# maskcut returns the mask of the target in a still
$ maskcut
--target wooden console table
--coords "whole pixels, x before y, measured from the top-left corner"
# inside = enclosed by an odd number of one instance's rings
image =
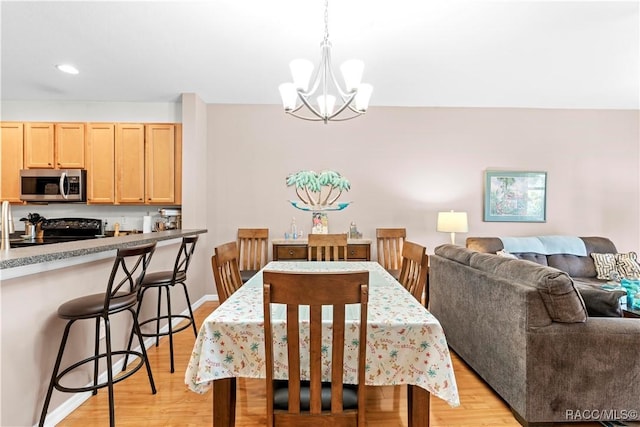
[[[273,257],[273,261],[296,261],[307,260],[308,242],[306,238],[302,239],[272,239]],[[370,253],[371,239],[349,239],[347,249],[347,259],[350,261],[370,261],[371,257]],[[342,250],[339,255],[342,256]]]

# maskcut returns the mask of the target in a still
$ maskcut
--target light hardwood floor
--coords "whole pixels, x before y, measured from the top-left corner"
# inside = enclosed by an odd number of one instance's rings
[[[174,336],[174,350],[176,371],[173,375],[169,371],[168,340],[163,337],[159,347],[151,347],[148,352],[158,392],[152,396],[146,374],[143,370],[115,386],[116,422],[118,426],[212,426],[212,393],[199,395],[189,391],[184,383],[184,374],[195,339],[192,332],[188,329]],[[459,389],[461,405],[454,409],[445,402],[435,397],[431,398],[430,426],[434,427],[519,426],[505,403],[454,354],[452,354],[454,368]],[[367,425],[371,427],[386,427],[407,426],[406,407],[406,387],[369,387],[367,398]],[[265,390],[262,379],[239,379],[236,427],[265,426]],[[58,425],[65,427],[105,426],[109,424],[107,395],[106,390],[102,389]],[[207,302],[196,310],[195,315],[198,328],[206,316],[217,306],[217,302]],[[596,427],[598,423],[572,423],[556,425],[560,427]]]

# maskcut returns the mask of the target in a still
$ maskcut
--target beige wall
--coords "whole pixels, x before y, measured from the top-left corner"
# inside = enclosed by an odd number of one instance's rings
[[[640,250],[639,207],[639,117],[637,111],[443,108],[396,108],[372,107],[366,116],[348,122],[324,124],[298,120],[283,114],[279,106],[237,105],[208,105],[208,147],[209,241],[214,245],[234,238],[238,226],[267,226],[274,237],[281,237],[293,217],[309,232],[310,214],[294,209],[286,201],[295,197],[293,190],[285,185],[286,175],[301,169],[335,169],[350,179],[353,188],[340,199],[354,203],[343,211],[329,213],[330,232],[344,232],[353,219],[365,236],[375,237],[375,227],[404,226],[408,231],[408,238],[426,245],[431,254],[435,246],[449,241],[449,234],[435,232],[437,211],[453,209],[468,211],[470,233],[457,236],[460,244],[466,236],[508,236],[552,234],[609,236],[621,250]],[[507,223],[483,222],[483,172],[487,169],[547,171],[548,175],[546,223]]]

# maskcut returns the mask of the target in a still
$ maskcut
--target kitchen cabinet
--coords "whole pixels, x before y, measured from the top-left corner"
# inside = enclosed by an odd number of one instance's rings
[[[25,168],[54,168],[54,155],[55,151],[54,144],[54,123],[26,123],[24,133],[24,164]]]
[[[175,200],[175,170],[176,160],[175,125],[171,124],[149,124],[145,126],[145,191],[146,203],[173,204]]]
[[[20,192],[19,170],[31,168],[87,169],[87,202],[91,204],[136,204],[180,205],[182,201],[182,125],[174,123],[155,124],[133,123],[68,123],[2,122],[2,138],[7,143],[2,143],[2,179],[0,194],[4,199],[19,202]]]
[[[116,165],[116,204],[152,204],[173,205],[181,202],[181,170],[182,148],[181,127],[174,124],[127,124],[121,123],[116,125],[115,147]],[[180,190],[176,192],[177,185]]]
[[[284,239],[275,239],[272,241],[273,257],[273,261],[304,261],[308,259],[307,252],[308,248],[306,239],[303,239],[298,242]],[[359,239],[356,241],[350,241],[347,246],[347,261],[370,261],[370,249],[371,239]],[[342,249],[339,247],[339,256],[342,257]],[[316,258],[313,252],[312,257]]]
[[[175,124],[175,185],[174,194],[175,198],[174,203],[176,205],[182,205],[182,170],[183,172],[182,163],[182,124]]]
[[[85,145],[85,130],[84,123],[26,123],[24,134],[24,168],[85,169],[85,157],[84,153]]]
[[[55,123],[55,141],[54,148],[55,168],[62,169],[85,169],[85,123]]]
[[[145,200],[145,131],[144,124],[116,123],[115,146],[115,165],[116,203],[127,204],[143,204]]]
[[[86,152],[87,180],[87,202],[98,204],[114,204],[115,198],[115,124],[111,123],[87,123]]]
[[[5,200],[14,203],[20,202],[20,195],[21,191],[20,184],[20,171],[23,167],[23,162],[24,124],[13,122],[1,122],[0,147],[0,200]]]

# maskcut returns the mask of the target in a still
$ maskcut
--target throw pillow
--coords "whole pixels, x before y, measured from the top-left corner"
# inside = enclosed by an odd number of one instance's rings
[[[617,253],[614,255],[616,262],[618,262],[624,259],[630,259],[637,262],[637,253],[635,252],[630,252],[626,253]]]
[[[498,252],[497,250],[496,255],[506,258],[514,259],[518,259],[519,258],[515,255],[511,253],[504,250],[504,249],[499,251]]]
[[[594,261],[594,265],[596,270],[597,275],[597,279],[607,280],[611,280],[611,273],[617,273],[617,266],[615,254],[611,253],[592,253],[590,254]]]
[[[617,269],[620,276],[626,278],[636,278],[640,277],[640,265],[634,259],[630,258],[620,258],[617,263]]]

